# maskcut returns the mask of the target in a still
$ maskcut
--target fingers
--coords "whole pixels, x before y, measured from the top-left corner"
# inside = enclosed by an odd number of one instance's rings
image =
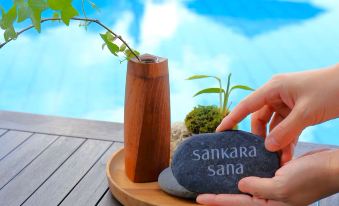
[[[279,124],[274,127],[267,137],[265,143],[266,149],[273,152],[276,151],[280,150],[284,148],[296,139],[298,138],[302,131],[305,127],[305,123],[302,119],[300,113],[302,110],[296,106],[285,119],[280,122]]]
[[[284,165],[292,159],[293,157],[295,147],[295,143],[293,142],[291,143],[284,148],[283,147],[282,152],[280,160],[280,164],[283,165]]]
[[[213,194],[204,194],[198,196],[196,201],[200,204],[202,204],[212,206],[235,206],[233,205],[241,206],[250,205],[247,203],[250,203],[251,199],[251,197],[247,195],[229,194],[221,194],[217,195]]]
[[[252,118],[251,123],[252,133],[265,138],[266,137],[267,129],[266,125],[270,120],[272,116],[273,112],[271,108],[272,107],[270,107],[266,105],[267,106],[265,106],[256,112],[252,114]]]
[[[269,129],[270,133],[278,124],[284,120],[284,117],[278,113],[274,113],[274,115],[270,123]]]
[[[287,204],[278,201],[261,199],[256,197],[252,197],[247,195],[239,194],[217,194],[219,195],[211,194],[204,194],[198,196],[196,201],[200,204],[212,206],[264,206],[287,206]]]
[[[283,165],[292,159],[294,152],[295,146],[297,142],[297,139],[291,143],[281,150],[281,153],[280,164]],[[279,113],[275,113],[270,123],[270,131],[272,131],[278,124],[284,120],[284,116]]]
[[[198,195],[197,202],[201,204],[212,206],[249,206],[247,205],[256,206],[265,206],[267,205],[265,200],[259,199],[257,198],[253,198],[247,195],[231,194],[220,194],[216,195],[212,194],[206,194],[202,195]]]
[[[276,199],[275,193],[277,189],[275,181],[271,178],[248,177],[247,177],[242,179],[241,179],[238,184],[239,190],[245,193],[248,193],[256,197],[264,199]]]
[[[233,109],[233,111],[224,118],[221,123],[217,128],[216,131],[218,132],[223,131],[228,129],[232,129],[235,125],[243,119],[249,114],[258,110],[264,106],[268,95],[266,95],[276,91],[273,87],[266,84],[267,85],[265,85],[249,95]]]

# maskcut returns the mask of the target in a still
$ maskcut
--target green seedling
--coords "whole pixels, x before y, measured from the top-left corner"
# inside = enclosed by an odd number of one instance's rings
[[[195,75],[188,78],[186,79],[189,80],[194,80],[206,78],[212,78],[216,80],[217,80],[219,87],[206,88],[201,90],[194,94],[193,98],[194,97],[202,94],[215,93],[219,94],[219,111],[222,116],[226,116],[229,112],[229,109],[230,105],[228,104],[230,95],[233,91],[238,89],[242,90],[253,91],[255,90],[250,87],[245,85],[238,85],[230,86],[231,80],[231,72],[228,76],[226,89],[223,88],[221,78],[217,77],[218,76],[202,75]]]

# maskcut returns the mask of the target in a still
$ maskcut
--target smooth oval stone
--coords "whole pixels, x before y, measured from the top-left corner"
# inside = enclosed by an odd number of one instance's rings
[[[180,197],[191,199],[195,199],[197,196],[197,194],[189,191],[179,184],[175,178],[174,177],[171,169],[169,167],[167,168],[161,172],[158,178],[158,182],[161,189],[167,193],[175,196]]]
[[[218,194],[223,193],[234,194],[241,193],[238,189],[238,183],[240,179],[248,176],[269,177],[273,177],[280,164],[280,162],[278,154],[267,151],[264,146],[264,142],[263,138],[247,132],[236,130],[223,131],[225,132],[199,134],[191,137],[183,142],[178,147],[173,156],[171,167],[174,176],[180,185],[184,187],[188,190],[199,194],[204,193],[211,193]]]

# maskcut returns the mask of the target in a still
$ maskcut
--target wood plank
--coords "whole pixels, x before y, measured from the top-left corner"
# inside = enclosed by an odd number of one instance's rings
[[[115,199],[109,190],[107,190],[105,194],[98,204],[95,206],[122,206],[122,205],[119,201]]]
[[[15,206],[19,205],[25,201],[50,175],[65,162],[68,157],[85,141],[85,139],[77,138],[61,137],[57,140],[37,158],[22,171],[11,181],[3,188],[0,191],[0,201],[2,205],[11,206]]]
[[[16,175],[31,162],[49,146],[52,142],[56,140],[57,136],[35,134],[22,144],[18,147],[1,161],[0,162],[0,189],[5,185]]]
[[[88,120],[80,119],[59,117],[43,115],[39,115],[26,113],[13,112],[5,111],[0,111],[0,128],[40,133],[52,134],[56,135],[65,136],[82,137],[86,138],[113,141],[123,141],[123,124],[110,122]]]
[[[78,205],[81,206],[87,206],[85,205],[91,206],[95,205],[105,192],[108,188],[108,184],[106,175],[105,170],[107,161],[112,154],[118,149],[122,148],[124,144],[118,143],[114,143],[104,154],[100,159],[91,169],[76,187],[72,191],[62,203],[61,206],[67,206],[65,205],[74,206]]]
[[[338,206],[339,204],[339,193],[336,194],[331,196],[323,199],[320,202],[320,206]]]
[[[91,140],[87,140],[65,163],[43,184],[23,205],[58,205],[68,194],[77,184],[81,179],[90,169],[112,143],[107,141]]]
[[[3,135],[3,134],[7,132],[9,130],[4,129],[0,129],[0,139]]]
[[[314,150],[326,148],[339,148],[338,146],[330,145],[317,144],[304,142],[299,142],[296,147],[294,156],[297,157],[307,152]]]
[[[13,150],[27,139],[33,134],[28,132],[9,131],[0,138],[0,160],[1,160]]]

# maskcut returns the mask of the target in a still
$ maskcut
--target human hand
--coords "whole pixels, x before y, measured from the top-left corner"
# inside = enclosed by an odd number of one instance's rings
[[[236,106],[230,114],[225,117],[217,129],[217,131],[221,131],[232,128],[249,114],[253,112],[251,122],[252,132],[265,138],[265,145],[268,150],[273,152],[282,150],[281,163],[284,164],[292,158],[294,147],[298,140],[299,134],[308,126],[320,123],[335,118],[339,116],[339,65],[326,69],[278,75],[274,77],[263,86],[251,94]],[[266,133],[268,123],[270,131],[268,135]]]
[[[243,194],[221,194],[217,195],[211,194],[207,194],[199,195],[197,199],[197,203],[213,206],[302,206],[310,204],[315,201],[335,193],[339,191],[339,171],[338,167],[339,159],[339,150],[327,150],[329,151],[312,152],[291,161],[286,164],[278,170],[273,178],[246,177],[240,180],[238,186],[240,191],[250,194],[251,196]]]

